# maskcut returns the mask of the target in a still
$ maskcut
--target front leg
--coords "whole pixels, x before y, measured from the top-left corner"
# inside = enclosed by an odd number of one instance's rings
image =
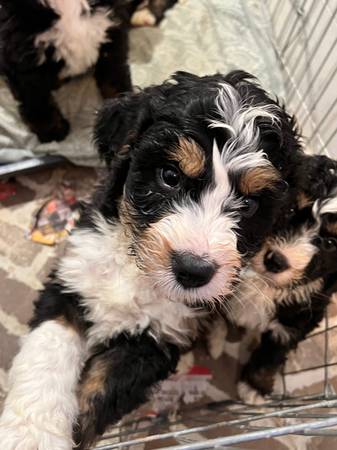
[[[26,337],[20,352],[15,358],[9,376],[10,390],[6,400],[3,413],[0,419],[0,434],[1,450],[70,450],[72,446],[72,426],[78,412],[76,389],[84,357],[84,347],[78,332],[63,318],[43,322]]]
[[[248,403],[259,403],[263,401],[263,396],[271,394],[273,390],[275,377],[281,370],[286,361],[287,355],[290,350],[289,344],[285,343],[280,340],[275,340],[271,331],[262,334],[259,346],[255,349],[247,363],[243,367],[238,385],[238,391],[240,398]]]
[[[257,349],[253,352],[249,361],[243,368],[238,388],[239,394],[241,398],[249,403],[250,398],[260,400],[261,396],[272,394],[276,374],[280,372],[286,361],[290,351],[296,349],[297,345],[306,338],[306,336],[316,328],[323,318],[327,307],[330,301],[329,292],[318,292],[312,295],[309,302],[299,302],[290,298],[288,302],[282,303],[278,305],[275,319],[269,325],[269,330],[262,334],[260,344]]]
[[[74,439],[77,450],[88,449],[98,436],[103,434],[108,425],[115,423],[125,415],[147,401],[153,389],[159,381],[166,379],[175,369],[178,361],[179,353],[177,347],[172,344],[159,343],[145,331],[142,335],[136,336],[122,335],[112,340],[108,348],[104,349],[97,353],[86,363],[80,383],[78,392],[80,412],[78,423],[74,430]]]
[[[18,70],[14,77],[12,72],[8,77],[9,85],[13,94],[19,103],[19,110],[23,121],[27,124],[31,131],[35,133],[41,142],[60,141],[64,139],[69,132],[70,127],[68,122],[63,116],[52,95],[52,89],[56,86],[57,80],[57,69],[46,65],[43,65],[23,73]]]
[[[97,85],[104,99],[113,97],[120,93],[132,90],[130,71],[128,61],[128,38],[127,31],[124,27],[119,29],[111,29],[108,34],[109,41],[101,46],[98,60],[95,67],[95,76]]]

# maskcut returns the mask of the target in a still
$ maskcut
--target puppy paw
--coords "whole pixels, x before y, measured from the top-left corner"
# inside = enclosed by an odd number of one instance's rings
[[[191,368],[193,367],[194,363],[194,355],[192,351],[191,351],[182,355],[179,360],[176,370],[176,373],[180,374],[184,374],[188,373]]]
[[[208,351],[210,355],[213,359],[217,359],[224,353],[225,347],[225,341],[227,334],[227,328],[226,323],[222,320],[216,320],[212,325],[212,326],[207,337],[207,345]]]
[[[256,405],[260,405],[266,403],[267,400],[255,389],[247,383],[243,381],[240,381],[237,386],[237,389],[239,397],[242,401],[248,404]]]
[[[60,117],[48,124],[44,124],[40,126],[34,130],[38,137],[41,143],[44,143],[53,141],[57,141],[59,142],[65,139],[68,134],[69,134],[70,126],[68,121],[62,117]]]
[[[40,426],[30,423],[26,420],[17,416],[11,411],[6,410],[5,417],[0,418],[0,434],[1,450],[72,450],[72,442],[63,437],[45,430]]]
[[[156,25],[157,21],[157,19],[156,18],[148,8],[144,8],[139,10],[138,10],[132,15],[131,20],[131,24],[136,27],[148,26],[152,26]]]

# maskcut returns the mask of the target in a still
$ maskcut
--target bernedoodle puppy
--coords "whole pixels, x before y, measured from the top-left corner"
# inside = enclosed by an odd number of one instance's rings
[[[276,211],[287,187],[294,161],[303,156],[293,122],[286,112],[262,90],[247,73],[236,71],[226,76],[220,75],[201,77],[186,73],[177,73],[170,82],[109,101],[99,114],[95,132],[98,149],[110,168],[105,181],[85,210],[80,224],[69,239],[68,248],[37,301],[30,331],[13,363],[10,373],[10,388],[0,422],[1,450],[70,450],[74,444],[81,449],[87,448],[107,427],[147,400],[153,387],[175,370],[180,350],[187,346],[195,334],[194,324],[203,306],[222,302],[232,291],[238,279],[238,273],[259,249],[266,235],[270,233]]]
[[[253,333],[259,342],[242,370],[238,387],[239,396],[248,403],[264,402],[263,396],[272,393],[276,375],[281,373],[290,351],[295,349],[321,322],[325,314],[332,295],[337,289],[337,162],[324,156],[306,156],[296,170],[296,183],[289,192],[288,198],[280,209],[279,216],[275,222],[272,235],[267,238],[260,251],[251,259],[248,269],[244,269],[241,282],[235,291],[233,298],[228,304],[227,320]],[[213,325],[210,337],[210,348],[218,357],[221,344],[218,340],[225,334],[226,324],[218,318]]]
[[[69,123],[63,116],[53,97],[52,92],[68,79],[82,74],[94,67],[94,74],[99,90],[104,98],[110,98],[118,93],[131,90],[131,82],[128,61],[128,29],[131,16],[142,0],[2,0],[0,11],[0,73],[4,75],[12,92],[18,103],[19,110],[23,120],[42,142],[63,140],[69,132]],[[140,25],[144,12],[152,18],[152,24],[161,19],[166,9],[175,3],[170,0],[149,0],[147,10],[138,11],[138,21]]]

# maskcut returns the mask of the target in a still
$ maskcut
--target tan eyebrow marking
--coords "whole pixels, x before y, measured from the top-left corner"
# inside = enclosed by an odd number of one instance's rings
[[[297,198],[298,207],[301,209],[305,207],[309,206],[313,204],[313,200],[312,200],[303,192],[299,192]]]
[[[191,177],[195,177],[201,174],[205,167],[205,155],[202,149],[194,140],[181,137],[179,140],[178,146],[171,152],[169,160],[170,159],[178,162],[180,168],[186,175]]]
[[[337,236],[337,222],[330,222],[325,225],[325,229],[330,233],[336,236]]]
[[[271,189],[275,188],[275,183],[281,179],[279,174],[275,168],[271,166],[265,167],[260,167],[248,169],[245,173],[242,174],[239,187],[242,194],[247,195],[260,191],[263,189]]]

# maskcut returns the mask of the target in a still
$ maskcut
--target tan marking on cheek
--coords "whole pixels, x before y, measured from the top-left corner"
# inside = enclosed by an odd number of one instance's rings
[[[298,196],[297,197],[297,202],[299,209],[300,209],[304,208],[313,204],[313,200],[309,197],[303,192],[299,192]]]
[[[239,187],[242,194],[247,195],[260,191],[264,189],[271,189],[275,188],[275,183],[280,180],[280,176],[276,169],[271,166],[269,167],[260,167],[248,169],[241,177]]]
[[[171,153],[169,157],[170,160],[177,161],[181,170],[189,177],[196,177],[202,173],[205,167],[205,155],[203,151],[199,145],[193,140],[185,138],[179,138],[179,143],[177,147]]]
[[[290,266],[290,268],[285,271],[275,275],[274,277],[280,284],[285,285],[289,284],[295,281],[299,280],[304,276],[304,272],[311,259],[313,255],[313,251],[310,251],[308,246],[302,245],[297,245],[284,248],[282,248],[281,251],[287,259]]]
[[[170,268],[172,248],[168,240],[163,236],[159,232],[155,227],[149,227],[140,238],[137,244],[137,256],[141,267],[144,272],[149,273],[154,272],[160,269],[166,270]]]
[[[137,223],[135,219],[134,210],[133,206],[123,198],[122,198],[119,204],[118,208],[119,218],[120,220],[126,235],[130,238],[132,237],[130,236],[137,234],[138,230]]]
[[[324,227],[328,232],[335,236],[337,236],[337,222],[331,222],[326,224],[325,223]]]
[[[273,284],[277,286],[286,286],[302,278],[304,274],[305,269],[309,263],[314,253],[314,249],[309,244],[287,245],[281,246],[277,245],[272,241],[267,241],[260,252],[252,258],[252,267],[257,273],[262,274],[270,279]],[[282,272],[275,274],[266,270],[264,263],[264,256],[269,251],[278,251],[284,255],[287,260],[290,267]]]

